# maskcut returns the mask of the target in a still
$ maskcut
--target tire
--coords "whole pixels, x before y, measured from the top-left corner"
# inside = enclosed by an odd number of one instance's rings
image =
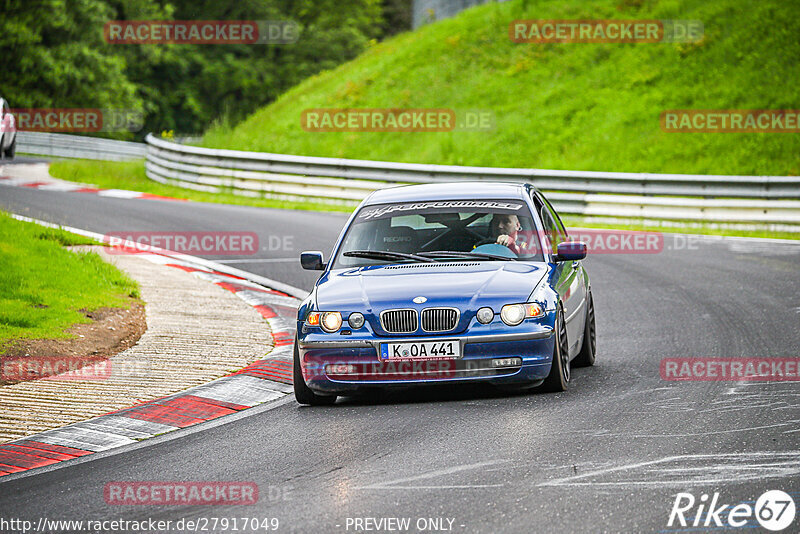
[[[562,392],[567,390],[571,376],[566,328],[565,322],[563,316],[563,311],[559,307],[557,314],[555,324],[555,341],[554,346],[553,359],[550,372],[544,381],[541,387],[541,391],[548,392]]]
[[[595,316],[591,292],[589,292],[586,320],[583,343],[580,351],[577,357],[573,360],[573,364],[577,367],[585,367],[594,365],[596,353],[596,339]]]
[[[10,159],[14,159],[15,155],[16,145],[16,140],[17,142],[16,135],[11,145],[5,150],[4,154],[6,158]]]
[[[302,375],[302,371],[300,363],[298,345],[296,337],[294,347],[294,351],[293,382],[295,398],[299,404],[315,406],[322,405],[333,405],[338,397],[334,395],[328,396],[318,395],[308,388]]]

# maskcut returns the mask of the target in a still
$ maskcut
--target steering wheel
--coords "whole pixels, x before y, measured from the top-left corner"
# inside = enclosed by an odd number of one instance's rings
[[[517,258],[520,256],[506,246],[495,243],[491,243],[478,246],[470,252],[477,253],[482,253],[511,258]]]

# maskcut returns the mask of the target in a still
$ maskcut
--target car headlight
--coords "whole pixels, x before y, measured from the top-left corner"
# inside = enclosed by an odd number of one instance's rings
[[[354,312],[349,315],[348,322],[352,329],[359,329],[364,325],[365,319],[363,314],[359,312]]]
[[[320,325],[322,329],[326,332],[331,333],[337,331],[341,327],[342,323],[342,318],[340,312],[322,312],[320,319]]]
[[[487,324],[491,322],[494,317],[494,313],[492,309],[488,307],[484,307],[477,310],[476,317],[479,322],[483,324]]]
[[[330,333],[337,331],[342,326],[342,318],[340,312],[310,312],[306,319],[306,324],[313,326],[317,326],[321,327],[323,331]]]
[[[534,318],[544,316],[544,310],[542,306],[536,303],[526,303],[524,304],[511,304],[503,306],[501,310],[501,318],[506,325],[513,326],[519,325],[526,318]]]

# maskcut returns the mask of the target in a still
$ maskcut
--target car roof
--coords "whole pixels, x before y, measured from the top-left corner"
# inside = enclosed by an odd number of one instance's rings
[[[401,186],[377,190],[365,199],[364,205],[417,201],[458,200],[474,200],[487,198],[500,199],[523,199],[528,195],[527,191],[534,186],[522,183],[479,181],[454,182]]]

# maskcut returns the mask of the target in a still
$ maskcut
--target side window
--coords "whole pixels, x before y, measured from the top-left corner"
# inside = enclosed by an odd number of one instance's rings
[[[557,215],[547,203],[539,195],[533,194],[534,203],[542,221],[545,235],[543,241],[547,242],[543,246],[551,251],[555,251],[557,245],[567,239],[567,233],[563,225]]]
[[[550,213],[557,228],[561,237],[561,241],[568,240],[569,235],[558,214],[550,203],[546,198],[542,197],[544,204],[547,208]]]

